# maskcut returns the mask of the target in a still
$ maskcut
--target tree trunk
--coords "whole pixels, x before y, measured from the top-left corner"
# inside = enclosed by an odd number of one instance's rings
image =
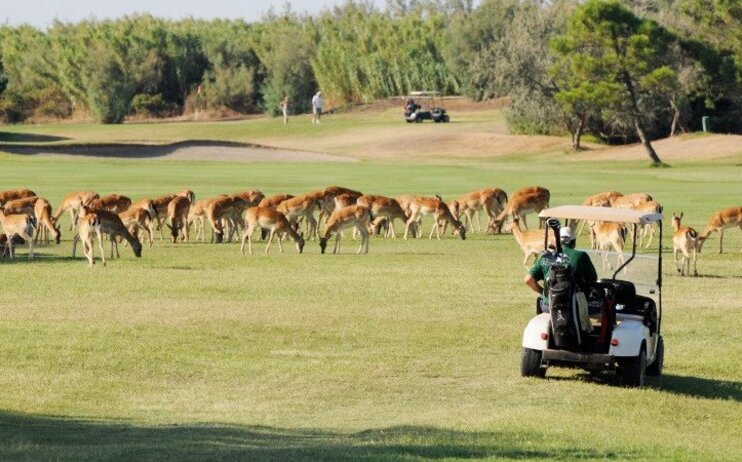
[[[654,164],[660,164],[661,161],[656,152],[647,138],[644,130],[640,122],[636,116],[634,122],[635,128],[643,146]]]
[[[676,104],[673,99],[671,102],[671,106],[674,112],[670,130],[670,137],[672,137],[676,134],[677,128],[678,123],[680,115],[680,105]]]
[[[647,138],[646,134],[641,122],[641,114],[638,103],[638,99],[634,85],[628,73],[624,71],[623,75],[623,79],[631,99],[632,115],[634,125],[641,142],[650,158],[654,164],[660,164],[662,163],[656,152]]]

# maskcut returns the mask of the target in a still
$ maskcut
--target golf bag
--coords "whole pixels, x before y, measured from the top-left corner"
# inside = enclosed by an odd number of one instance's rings
[[[581,335],[575,295],[576,290],[571,267],[554,265],[550,270],[548,276],[550,311],[554,345],[561,348],[567,348],[581,345]]]

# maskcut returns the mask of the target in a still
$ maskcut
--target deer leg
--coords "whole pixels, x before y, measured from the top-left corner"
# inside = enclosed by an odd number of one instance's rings
[[[673,252],[674,261],[677,267],[678,272],[680,272],[682,276],[682,270],[678,262],[677,255],[680,250],[679,248],[675,248],[674,247]]]
[[[275,235],[276,234],[275,229],[271,229],[266,249],[265,250],[265,254],[267,255],[273,239]],[[280,236],[279,239],[280,241]]]
[[[89,235],[87,236],[86,236],[83,242],[83,248],[84,254],[88,260],[89,263],[89,267],[93,268],[94,262],[94,258],[92,250],[92,243]]]
[[[719,253],[720,255],[723,251],[722,249],[722,245],[724,229],[723,227],[719,229]]]
[[[414,214],[413,215],[412,214],[408,220],[407,220],[405,229],[405,233],[403,238],[406,240],[408,236],[412,223],[415,221],[416,217]]]
[[[339,231],[336,235],[335,245],[334,247],[333,254],[338,254],[339,252],[339,243],[341,238],[341,234]]]
[[[278,244],[280,252],[280,253],[284,253],[284,251],[282,245],[282,239],[283,241],[281,234],[279,234],[278,239]]]
[[[693,246],[692,252],[694,271],[693,276],[698,276],[697,267],[697,250],[695,245]]]

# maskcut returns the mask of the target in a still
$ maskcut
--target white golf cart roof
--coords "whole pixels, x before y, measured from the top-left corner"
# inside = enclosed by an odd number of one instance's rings
[[[436,91],[411,91],[408,96],[415,97],[421,97],[436,96],[440,95],[440,92]]]
[[[568,205],[554,207],[542,210],[538,216],[542,218],[554,218],[609,222],[640,224],[646,224],[661,221],[664,216],[660,213],[649,213],[628,209],[608,207],[597,207],[587,206]]]

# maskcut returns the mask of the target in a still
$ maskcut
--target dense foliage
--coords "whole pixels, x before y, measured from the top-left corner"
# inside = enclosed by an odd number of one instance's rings
[[[464,94],[478,100],[509,95],[512,105],[507,117],[513,132],[554,134],[571,133],[576,149],[584,132],[612,142],[632,141],[641,137],[636,120],[648,139],[700,128],[700,116],[711,116],[713,130],[742,133],[742,9],[738,3],[724,0],[597,0],[584,4],[575,0],[482,0],[476,4],[471,0],[390,0],[383,11],[366,2],[351,1],[314,17],[297,15],[288,10],[280,14],[271,13],[255,24],[236,20],[164,20],[145,15],[104,21],[56,22],[45,31],[28,26],[0,26],[0,120],[7,122],[72,117],[90,118],[105,123],[119,123],[128,117],[164,117],[192,113],[277,113],[279,102],[288,95],[293,113],[307,111],[312,93],[321,88],[331,106],[401,95],[413,90],[436,90],[448,94]],[[631,49],[606,55],[606,37],[625,26],[635,31],[622,39]],[[626,71],[639,91],[633,101],[629,89],[615,87]],[[618,14],[588,17],[590,9],[613,8]],[[580,40],[602,40],[603,47],[584,47]]]

